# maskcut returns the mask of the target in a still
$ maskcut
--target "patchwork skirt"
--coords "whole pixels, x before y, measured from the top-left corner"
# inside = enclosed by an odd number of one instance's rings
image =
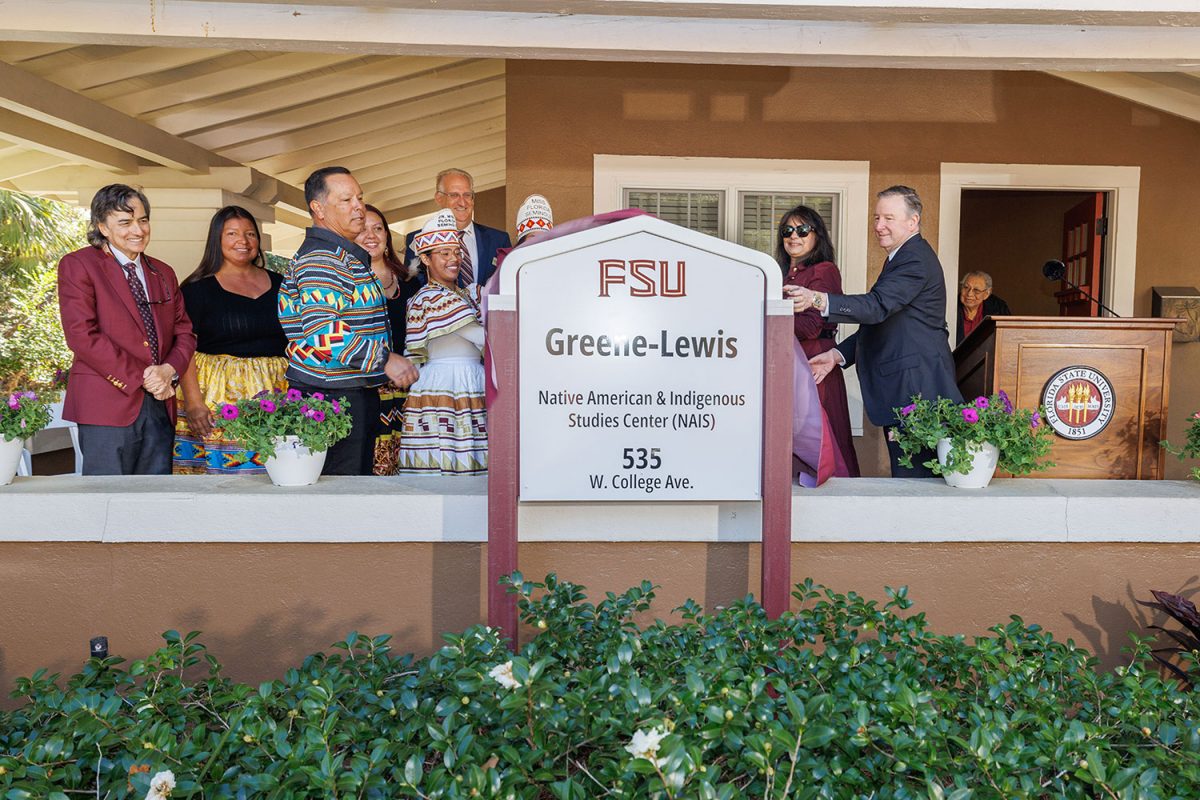
[[[373,474],[378,475],[395,475],[399,466],[399,452],[403,419],[403,411],[408,391],[386,387],[380,387],[380,417],[379,430],[375,444]]]
[[[487,432],[483,365],[478,358],[434,358],[421,367],[419,380],[411,386],[405,404],[399,451],[399,474],[457,475],[474,475],[487,474]]]
[[[238,357],[197,352],[194,357],[198,380],[205,404],[214,415],[222,404],[236,402],[263,392],[284,391],[288,386],[284,376],[288,359],[280,357]],[[265,474],[264,460],[255,452],[248,451],[236,441],[229,439],[217,428],[204,438],[196,437],[189,427],[181,388],[177,392],[177,416],[172,469],[173,474]]]

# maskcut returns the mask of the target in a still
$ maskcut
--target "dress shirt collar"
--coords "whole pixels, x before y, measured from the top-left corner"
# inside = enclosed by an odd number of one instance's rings
[[[919,235],[920,230],[915,231],[907,237],[898,245],[889,252],[886,260],[889,262],[896,253],[910,240],[914,237]]]
[[[119,250],[110,246],[108,250],[122,267],[131,263],[136,269],[140,270],[142,266],[141,263],[140,254],[135,258],[131,260]]]

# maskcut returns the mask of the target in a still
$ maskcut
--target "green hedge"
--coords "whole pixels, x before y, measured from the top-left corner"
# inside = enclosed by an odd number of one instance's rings
[[[178,781],[173,797],[664,798],[1163,798],[1200,796],[1200,737],[1195,696],[1162,679],[1149,660],[1148,640],[1134,640],[1128,667],[1101,673],[1091,655],[1015,618],[980,638],[934,635],[900,589],[885,604],[803,583],[795,591],[800,610],[772,621],[749,599],[709,614],[690,602],[681,609],[682,624],[635,625],[655,595],[649,583],[589,604],[580,587],[548,577],[543,586],[516,577],[522,618],[537,634],[514,658],[494,632],[480,625],[446,638],[447,644],[426,660],[389,653],[387,638],[354,635],[257,688],[228,680],[194,634],[166,633],[166,647],[123,670],[117,658],[91,662],[61,688],[43,672],[18,682],[19,710],[0,715],[0,791],[5,798],[143,797],[152,773],[171,769]]]

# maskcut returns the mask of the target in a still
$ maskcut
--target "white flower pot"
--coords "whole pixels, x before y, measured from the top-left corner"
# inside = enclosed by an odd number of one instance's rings
[[[311,452],[309,448],[301,444],[297,436],[288,436],[276,440],[276,451],[274,457],[268,458],[265,463],[266,470],[273,483],[278,486],[304,486],[316,483],[320,476],[328,451]]]
[[[973,457],[973,466],[967,474],[955,473],[944,473],[943,478],[950,487],[971,489],[986,488],[993,476],[998,465],[999,452],[997,447],[990,443],[968,444],[968,451]],[[945,465],[950,446],[950,439],[943,438],[938,441],[937,452],[939,463]]]
[[[24,447],[24,441],[20,439],[9,440],[0,434],[0,485],[7,485],[11,483],[17,471]]]

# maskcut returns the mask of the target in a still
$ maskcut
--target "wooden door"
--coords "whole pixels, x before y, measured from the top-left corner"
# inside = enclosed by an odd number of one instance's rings
[[[1107,221],[1104,214],[1104,192],[1097,192],[1072,208],[1064,215],[1062,260],[1066,267],[1066,279],[1081,287],[1095,297],[1099,297],[1102,288],[1101,269],[1103,258],[1103,241],[1106,231]],[[1082,293],[1073,288],[1064,280],[1056,294],[1060,309],[1060,316],[1096,317],[1100,316],[1098,303],[1089,299]]]

